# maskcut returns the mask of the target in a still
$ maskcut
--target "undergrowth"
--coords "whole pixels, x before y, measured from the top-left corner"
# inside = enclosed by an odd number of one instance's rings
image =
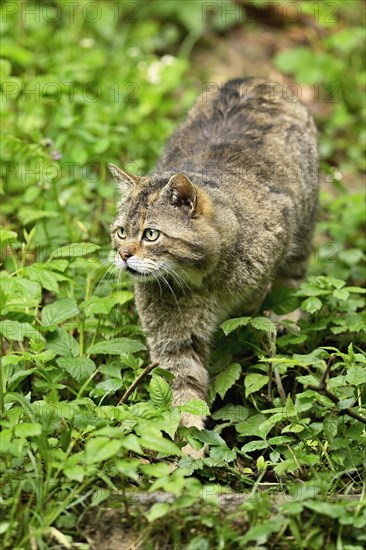
[[[309,69],[322,52],[321,82],[334,81],[343,93],[338,98],[333,117],[319,119],[324,174],[328,183],[322,192],[318,226],[308,278],[298,290],[273,290],[256,317],[230,319],[218,330],[210,368],[211,382],[209,406],[199,401],[173,408],[168,374],[158,367],[147,369],[139,384],[133,384],[149,364],[145,341],[135,312],[131,280],[115,275],[109,254],[108,227],[115,208],[116,191],[106,171],[106,162],[115,162],[134,172],[145,173],[152,168],[168,136],[198,94],[188,77],[188,53],[205,31],[223,32],[238,21],[214,17],[205,25],[196,23],[201,1],[184,9],[179,1],[125,4],[104,2],[99,20],[82,14],[87,2],[79,2],[72,20],[65,15],[61,2],[54,2],[43,17],[13,9],[15,2],[3,3],[2,118],[4,137],[2,150],[1,309],[2,360],[0,374],[2,513],[0,530],[5,548],[90,548],[82,532],[88,518],[107,506],[123,510],[128,524],[145,533],[145,548],[152,548],[158,539],[167,547],[203,550],[213,548],[263,548],[362,549],[366,543],[365,471],[366,377],[364,294],[365,271],[364,196],[357,186],[351,191],[341,177],[343,169],[357,179],[362,162],[362,142],[350,130],[362,131],[358,116],[365,73],[359,68],[359,26],[346,28],[347,18],[334,28],[324,25],[327,39],[277,57],[277,66],[308,86],[313,76]],[[211,415],[204,431],[178,427],[182,411]],[[284,315],[299,307],[304,314],[298,323],[287,321],[281,329],[267,317],[269,311]],[[160,491],[171,495],[139,512],[137,494]],[[207,445],[207,457],[199,461],[182,456],[181,449],[188,441],[195,449]],[[223,493],[243,493],[246,497],[234,507],[222,508]],[[351,58],[355,71],[346,72]]]

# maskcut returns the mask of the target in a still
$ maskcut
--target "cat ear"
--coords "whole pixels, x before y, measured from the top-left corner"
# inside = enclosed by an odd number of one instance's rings
[[[187,212],[191,214],[195,211],[197,203],[197,190],[193,184],[185,174],[181,173],[177,173],[172,176],[167,184],[163,189],[163,194],[167,196],[171,203],[176,207],[184,208]]]
[[[140,180],[139,176],[132,175],[125,172],[112,163],[108,163],[108,167],[110,171],[114,177],[122,193],[125,194],[136,186]]]

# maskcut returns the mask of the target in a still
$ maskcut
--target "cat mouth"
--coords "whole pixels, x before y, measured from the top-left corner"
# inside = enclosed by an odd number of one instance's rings
[[[144,276],[145,274],[138,271],[134,269],[127,265],[127,270],[131,275],[136,276]]]

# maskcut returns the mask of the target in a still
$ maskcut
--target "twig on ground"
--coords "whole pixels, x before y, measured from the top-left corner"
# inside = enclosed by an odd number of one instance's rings
[[[134,390],[140,383],[147,374],[148,374],[160,364],[157,362],[153,363],[152,363],[145,368],[137,377],[125,392],[118,403],[118,405],[120,405],[126,402],[128,398]]]

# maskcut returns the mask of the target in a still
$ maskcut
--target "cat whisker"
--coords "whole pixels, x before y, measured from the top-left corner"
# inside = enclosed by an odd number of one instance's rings
[[[178,301],[175,293],[173,289],[167,280],[161,272],[157,271],[157,273],[162,281],[163,281],[170,291],[171,292],[174,299],[179,310],[180,310],[179,302]]]
[[[167,272],[173,279],[180,288],[181,289],[183,293],[185,293],[185,289],[183,285],[185,285],[189,290],[189,286],[185,280],[175,271],[173,267],[168,265],[164,263],[162,266],[163,270]]]
[[[93,297],[97,293],[100,288],[101,291],[103,295],[105,288],[105,287],[110,280],[115,276],[116,272],[116,266],[112,263],[108,268],[106,272],[101,279],[95,289],[92,295]]]

